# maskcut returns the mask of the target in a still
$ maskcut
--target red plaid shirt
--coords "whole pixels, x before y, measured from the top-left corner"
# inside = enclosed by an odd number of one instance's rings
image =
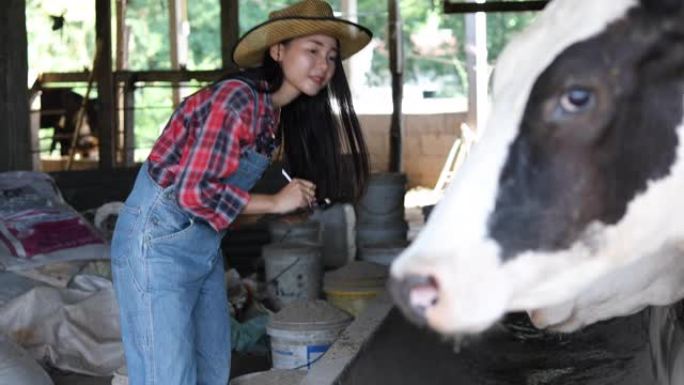
[[[175,183],[179,205],[192,215],[204,219],[217,231],[227,228],[235,219],[250,199],[249,193],[238,188],[221,182],[236,171],[242,149],[264,142],[265,135],[272,144],[277,125],[278,113],[271,103],[270,94],[253,91],[246,83],[236,80],[226,80],[201,90],[185,99],[172,116],[154,146],[148,159],[150,176],[163,188]],[[273,146],[264,146],[270,148],[256,149],[269,157]],[[259,106],[254,124],[254,107]],[[255,103],[255,94],[259,101]]]

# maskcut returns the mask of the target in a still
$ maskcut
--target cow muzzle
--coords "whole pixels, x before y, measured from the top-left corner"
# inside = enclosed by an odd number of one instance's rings
[[[410,275],[402,278],[398,278],[392,277],[389,283],[389,290],[395,302],[409,320],[419,325],[423,326],[427,324],[426,312],[432,307],[436,306],[439,301],[439,288],[436,280],[433,276]]]

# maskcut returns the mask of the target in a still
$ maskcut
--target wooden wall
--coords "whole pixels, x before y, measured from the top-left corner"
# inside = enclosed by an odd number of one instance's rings
[[[0,35],[2,39],[0,46],[0,171],[17,170],[30,170],[32,166],[30,143],[29,117],[27,73],[28,69],[26,20],[25,15],[25,0],[3,0],[0,12]]]

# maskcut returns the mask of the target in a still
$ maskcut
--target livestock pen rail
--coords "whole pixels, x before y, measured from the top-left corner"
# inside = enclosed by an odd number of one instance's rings
[[[85,169],[98,168],[99,154],[112,153],[114,157],[113,166],[118,167],[131,167],[135,164],[136,137],[143,130],[150,131],[150,127],[142,127],[139,122],[136,130],[136,114],[144,114],[155,109],[164,114],[154,122],[158,126],[167,120],[174,106],[170,99],[171,89],[195,89],[215,80],[228,72],[224,70],[196,71],[179,70],[158,71],[117,71],[113,73],[115,95],[112,108],[112,121],[96,113],[107,108],[97,97],[82,102],[83,97],[75,90],[84,89],[88,82],[89,72],[53,73],[45,73],[41,74],[30,91],[31,112],[32,150],[35,169],[46,171],[61,171],[71,169]],[[70,168],[64,157],[67,153],[76,127],[81,125],[76,118],[78,109],[84,109],[87,122],[95,139],[87,142],[80,160]],[[140,92],[153,89],[169,89],[169,96],[155,99],[166,99],[161,102],[140,104]],[[56,148],[56,144],[60,144],[62,157],[49,156]],[[52,134],[40,134],[40,128],[55,127]],[[102,147],[110,143],[113,151],[102,151]],[[146,136],[155,135],[158,127],[152,128],[153,133]],[[84,135],[80,129],[76,136]],[[42,107],[37,106],[42,98]]]

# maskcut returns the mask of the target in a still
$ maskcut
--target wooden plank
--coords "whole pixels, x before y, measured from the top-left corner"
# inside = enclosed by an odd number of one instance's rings
[[[120,71],[128,68],[128,55],[129,29],[126,25],[125,19],[127,8],[127,0],[116,0],[116,53],[115,57],[116,63],[116,71]],[[126,115],[124,90],[124,86],[120,83],[115,82],[115,103],[117,109],[114,114],[117,122],[116,151],[116,158],[118,162],[128,165],[126,157],[126,140],[125,123]]]
[[[549,0],[519,1],[494,1],[483,3],[460,3],[452,2],[448,0],[444,0],[444,14],[458,14],[482,12],[488,13],[497,12],[512,12],[535,11],[541,10],[548,4]]]
[[[480,125],[484,120],[488,102],[488,89],[489,70],[487,44],[487,19],[486,14],[482,13],[465,14],[466,42],[466,46],[470,48],[466,50],[466,61],[468,81],[468,113],[467,124],[469,128],[480,131]],[[476,0],[466,0],[474,4]]]
[[[25,0],[7,0],[2,3],[0,14],[0,34],[3,40],[0,44],[0,171],[17,170],[33,170],[31,148],[31,139],[29,121],[28,88],[28,78],[27,37],[25,11],[26,5]]]
[[[40,171],[41,162],[40,158],[41,154],[40,147],[40,141],[39,137],[41,112],[37,105],[34,109],[34,104],[42,93],[41,88],[42,82],[40,76],[38,76],[29,90],[28,96],[29,116],[30,137],[31,145],[31,157],[32,169],[36,171]]]
[[[204,82],[210,82],[216,80],[227,72],[223,70],[186,71],[188,70],[172,71],[123,71],[115,75],[117,81],[153,82],[185,82],[193,80]]]
[[[98,62],[101,58],[102,48],[101,40],[98,40],[96,44],[96,52],[92,67],[92,71],[89,77],[85,94],[84,95],[79,109],[77,114],[75,127],[71,137],[71,143],[69,147],[69,153],[66,165],[66,169],[68,172],[71,168],[75,155],[81,128],[86,114],[87,107],[90,102],[90,95],[92,88],[92,84],[94,80],[95,71],[98,67]]]
[[[125,18],[127,6],[127,0],[116,0],[116,70],[122,70],[128,67],[128,29],[125,23]]]
[[[123,161],[124,165],[129,167],[134,165],[135,135],[135,129],[134,125],[135,119],[135,85],[131,82],[127,82],[124,88],[123,105],[124,118],[123,121]]]
[[[89,72],[88,74],[87,70],[82,72],[65,72],[61,73],[53,72],[46,72],[40,75],[44,85],[49,85],[49,83],[76,83],[87,82]]]
[[[239,27],[239,6],[237,0],[220,0],[221,12],[221,39],[222,67],[225,69],[235,71],[237,67],[232,59],[232,51],[238,40],[240,32]]]
[[[170,57],[171,65],[171,69],[175,70],[179,70],[186,65],[187,59],[187,38],[183,32],[183,24],[187,17],[183,12],[186,7],[183,4],[183,0],[168,0],[169,28]],[[174,81],[172,84],[172,101],[174,109],[180,104],[181,94],[180,85]]]
[[[138,82],[187,82],[193,80],[204,82],[209,82],[214,81],[227,72],[224,70],[204,70],[200,71],[178,70],[131,71],[117,71],[113,74],[115,82],[127,82],[131,81]],[[43,84],[58,83],[83,83],[87,82],[88,76],[88,72],[73,72],[65,73],[47,72],[42,74]]]
[[[114,117],[115,106],[114,101],[114,85],[113,74],[111,16],[112,18],[111,2],[108,0],[96,0],[96,39],[102,47],[96,71],[96,77],[98,84],[98,102],[99,106],[98,115],[99,145],[99,157],[100,169],[112,169],[115,163],[114,139],[116,136]]]

